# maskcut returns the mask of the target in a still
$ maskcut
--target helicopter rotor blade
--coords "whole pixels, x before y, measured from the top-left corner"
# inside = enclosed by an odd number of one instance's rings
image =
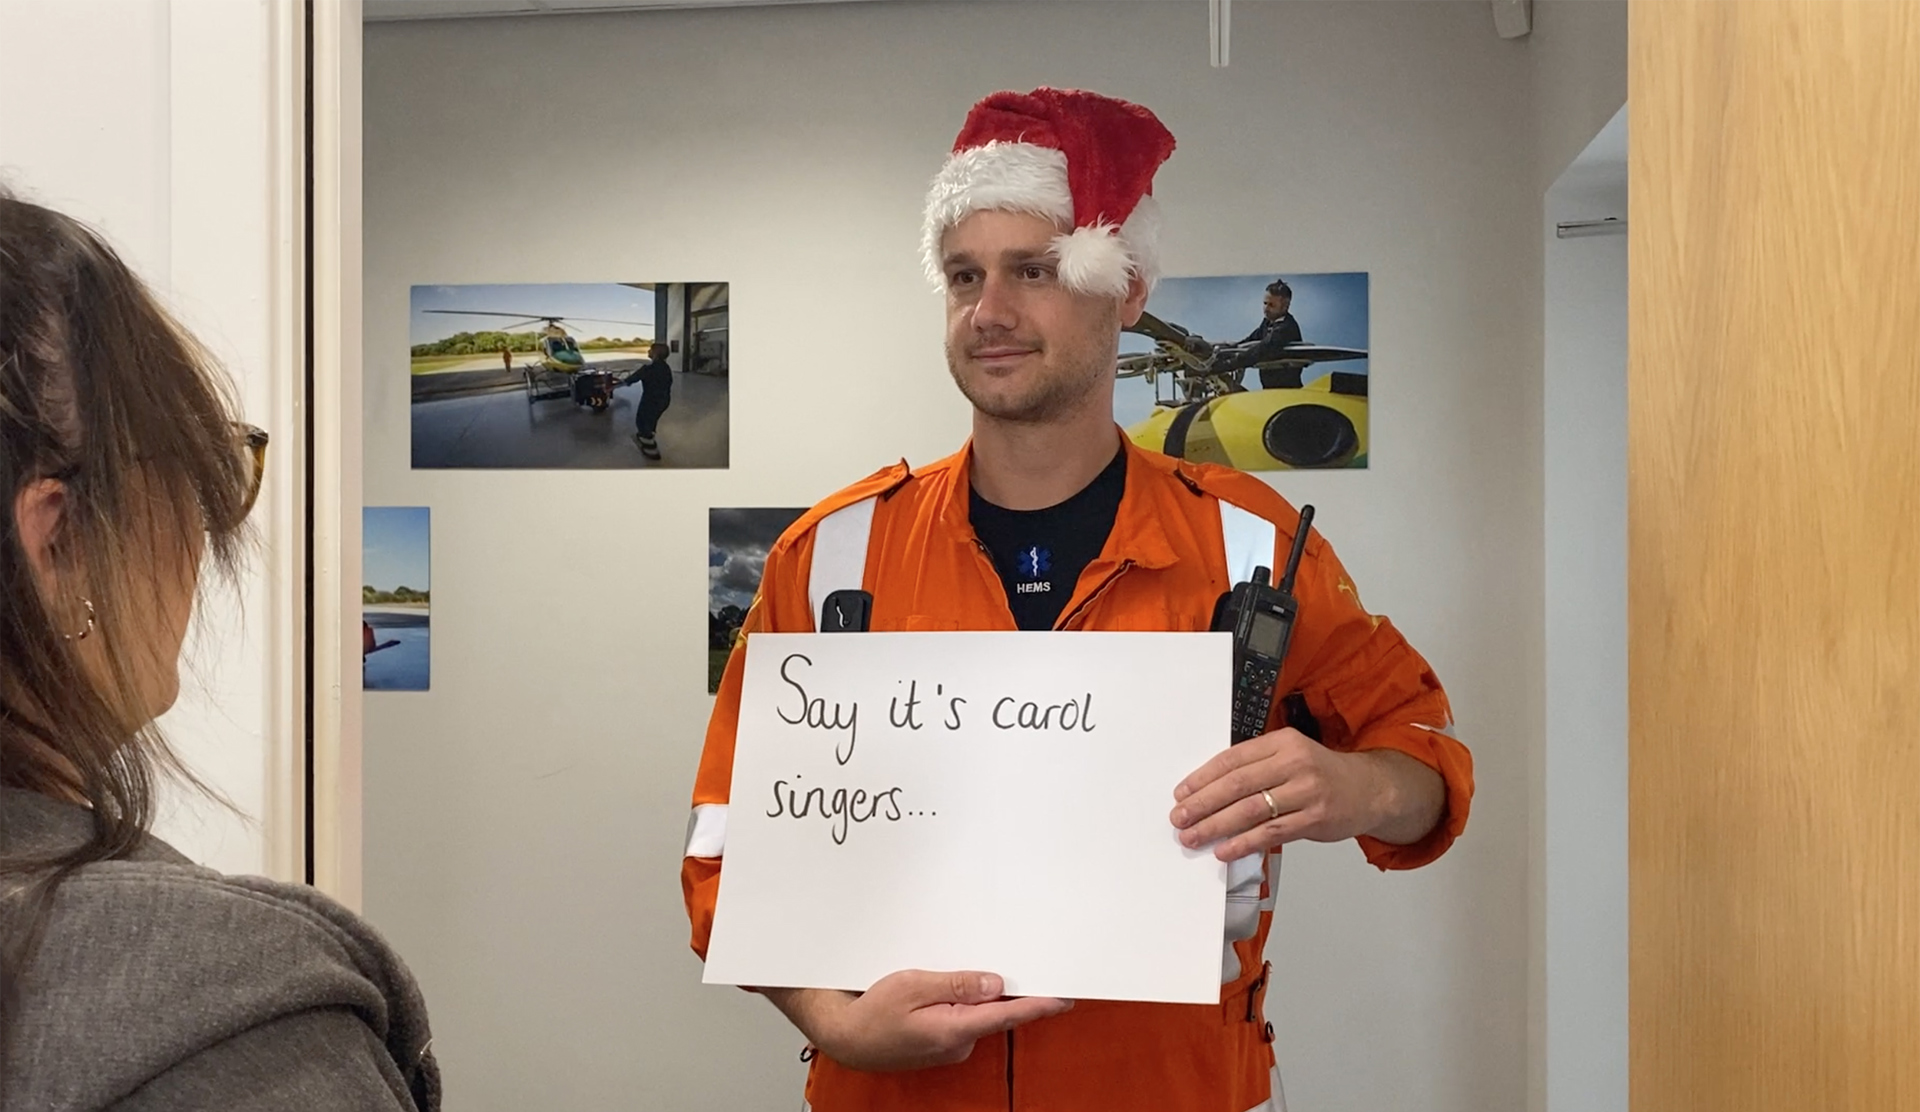
[[[493,331],[510,332],[521,329],[531,325],[557,321],[565,318],[523,313],[503,313],[487,311],[439,310],[422,310],[426,313],[453,315],[505,317],[512,318],[512,322],[491,327]]]
[[[649,322],[618,320],[611,320],[599,318],[571,317],[562,319],[578,322],[604,323],[628,325],[639,327],[653,328],[653,324]]]
[[[539,314],[470,310],[441,310],[429,309],[422,312],[427,313],[450,315],[508,317],[524,323],[543,322],[557,324],[564,322],[585,322],[627,325],[637,327],[654,328],[652,322]]]
[[[1138,321],[1133,325],[1126,327],[1123,331],[1135,333],[1159,341],[1178,344],[1187,339],[1190,334],[1178,326],[1163,321],[1151,314],[1143,311]]]
[[[465,310],[442,310],[428,309],[421,312],[433,314],[507,317],[519,319],[551,320],[558,321],[566,318],[557,315],[535,314],[523,312],[508,312]]]
[[[1309,343],[1295,343],[1283,348],[1276,358],[1261,361],[1257,366],[1263,368],[1279,368],[1302,367],[1317,363],[1366,359],[1369,355],[1368,350]]]

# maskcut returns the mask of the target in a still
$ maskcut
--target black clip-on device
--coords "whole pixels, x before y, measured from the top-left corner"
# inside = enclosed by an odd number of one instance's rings
[[[1279,674],[1288,650],[1298,605],[1292,591],[1314,512],[1310,504],[1301,508],[1299,523],[1281,580],[1277,586],[1269,585],[1270,568],[1256,567],[1250,581],[1239,583],[1217,601],[1211,630],[1233,634],[1233,681],[1232,742],[1236,744],[1265,733]]]
[[[831,592],[824,601],[817,630],[821,632],[865,632],[869,630],[873,597],[866,591],[842,589]]]

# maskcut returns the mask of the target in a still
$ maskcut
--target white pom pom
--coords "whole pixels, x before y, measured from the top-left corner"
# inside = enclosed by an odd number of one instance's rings
[[[1122,297],[1127,293],[1134,268],[1134,261],[1128,245],[1112,224],[1077,228],[1054,239],[1060,282],[1070,289],[1087,295]]]

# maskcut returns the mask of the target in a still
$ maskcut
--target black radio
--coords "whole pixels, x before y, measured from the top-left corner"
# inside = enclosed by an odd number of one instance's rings
[[[1233,634],[1233,681],[1232,740],[1235,744],[1265,733],[1278,678],[1286,656],[1297,611],[1293,588],[1314,511],[1310,504],[1301,508],[1300,518],[1289,557],[1278,585],[1269,585],[1270,568],[1256,567],[1251,580],[1237,584],[1216,603],[1212,630]]]

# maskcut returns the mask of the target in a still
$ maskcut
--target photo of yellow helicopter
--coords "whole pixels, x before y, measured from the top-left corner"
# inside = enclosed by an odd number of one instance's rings
[[[1301,342],[1288,345],[1275,357],[1240,369],[1225,369],[1230,357],[1244,349],[1240,346],[1213,344],[1177,325],[1146,313],[1127,331],[1153,340],[1153,351],[1120,356],[1117,369],[1119,379],[1142,379],[1155,390],[1153,413],[1125,429],[1127,436],[1140,446],[1192,461],[1218,463],[1248,471],[1363,468],[1368,460],[1368,374],[1335,371],[1302,385],[1248,390],[1241,382],[1243,375],[1279,371],[1278,378],[1300,384],[1303,369],[1317,363],[1367,359],[1367,350]]]
[[[652,328],[647,322],[611,320],[486,311],[425,309],[424,313],[512,318],[515,323],[502,325],[498,331],[509,333],[542,323],[533,360],[515,363],[511,350],[501,351],[504,369],[521,371],[529,407],[543,400],[566,399],[595,413],[605,413],[613,401],[614,391],[634,365],[633,359],[623,360],[620,366],[588,363],[575,340],[560,323],[569,321],[630,325]]]

